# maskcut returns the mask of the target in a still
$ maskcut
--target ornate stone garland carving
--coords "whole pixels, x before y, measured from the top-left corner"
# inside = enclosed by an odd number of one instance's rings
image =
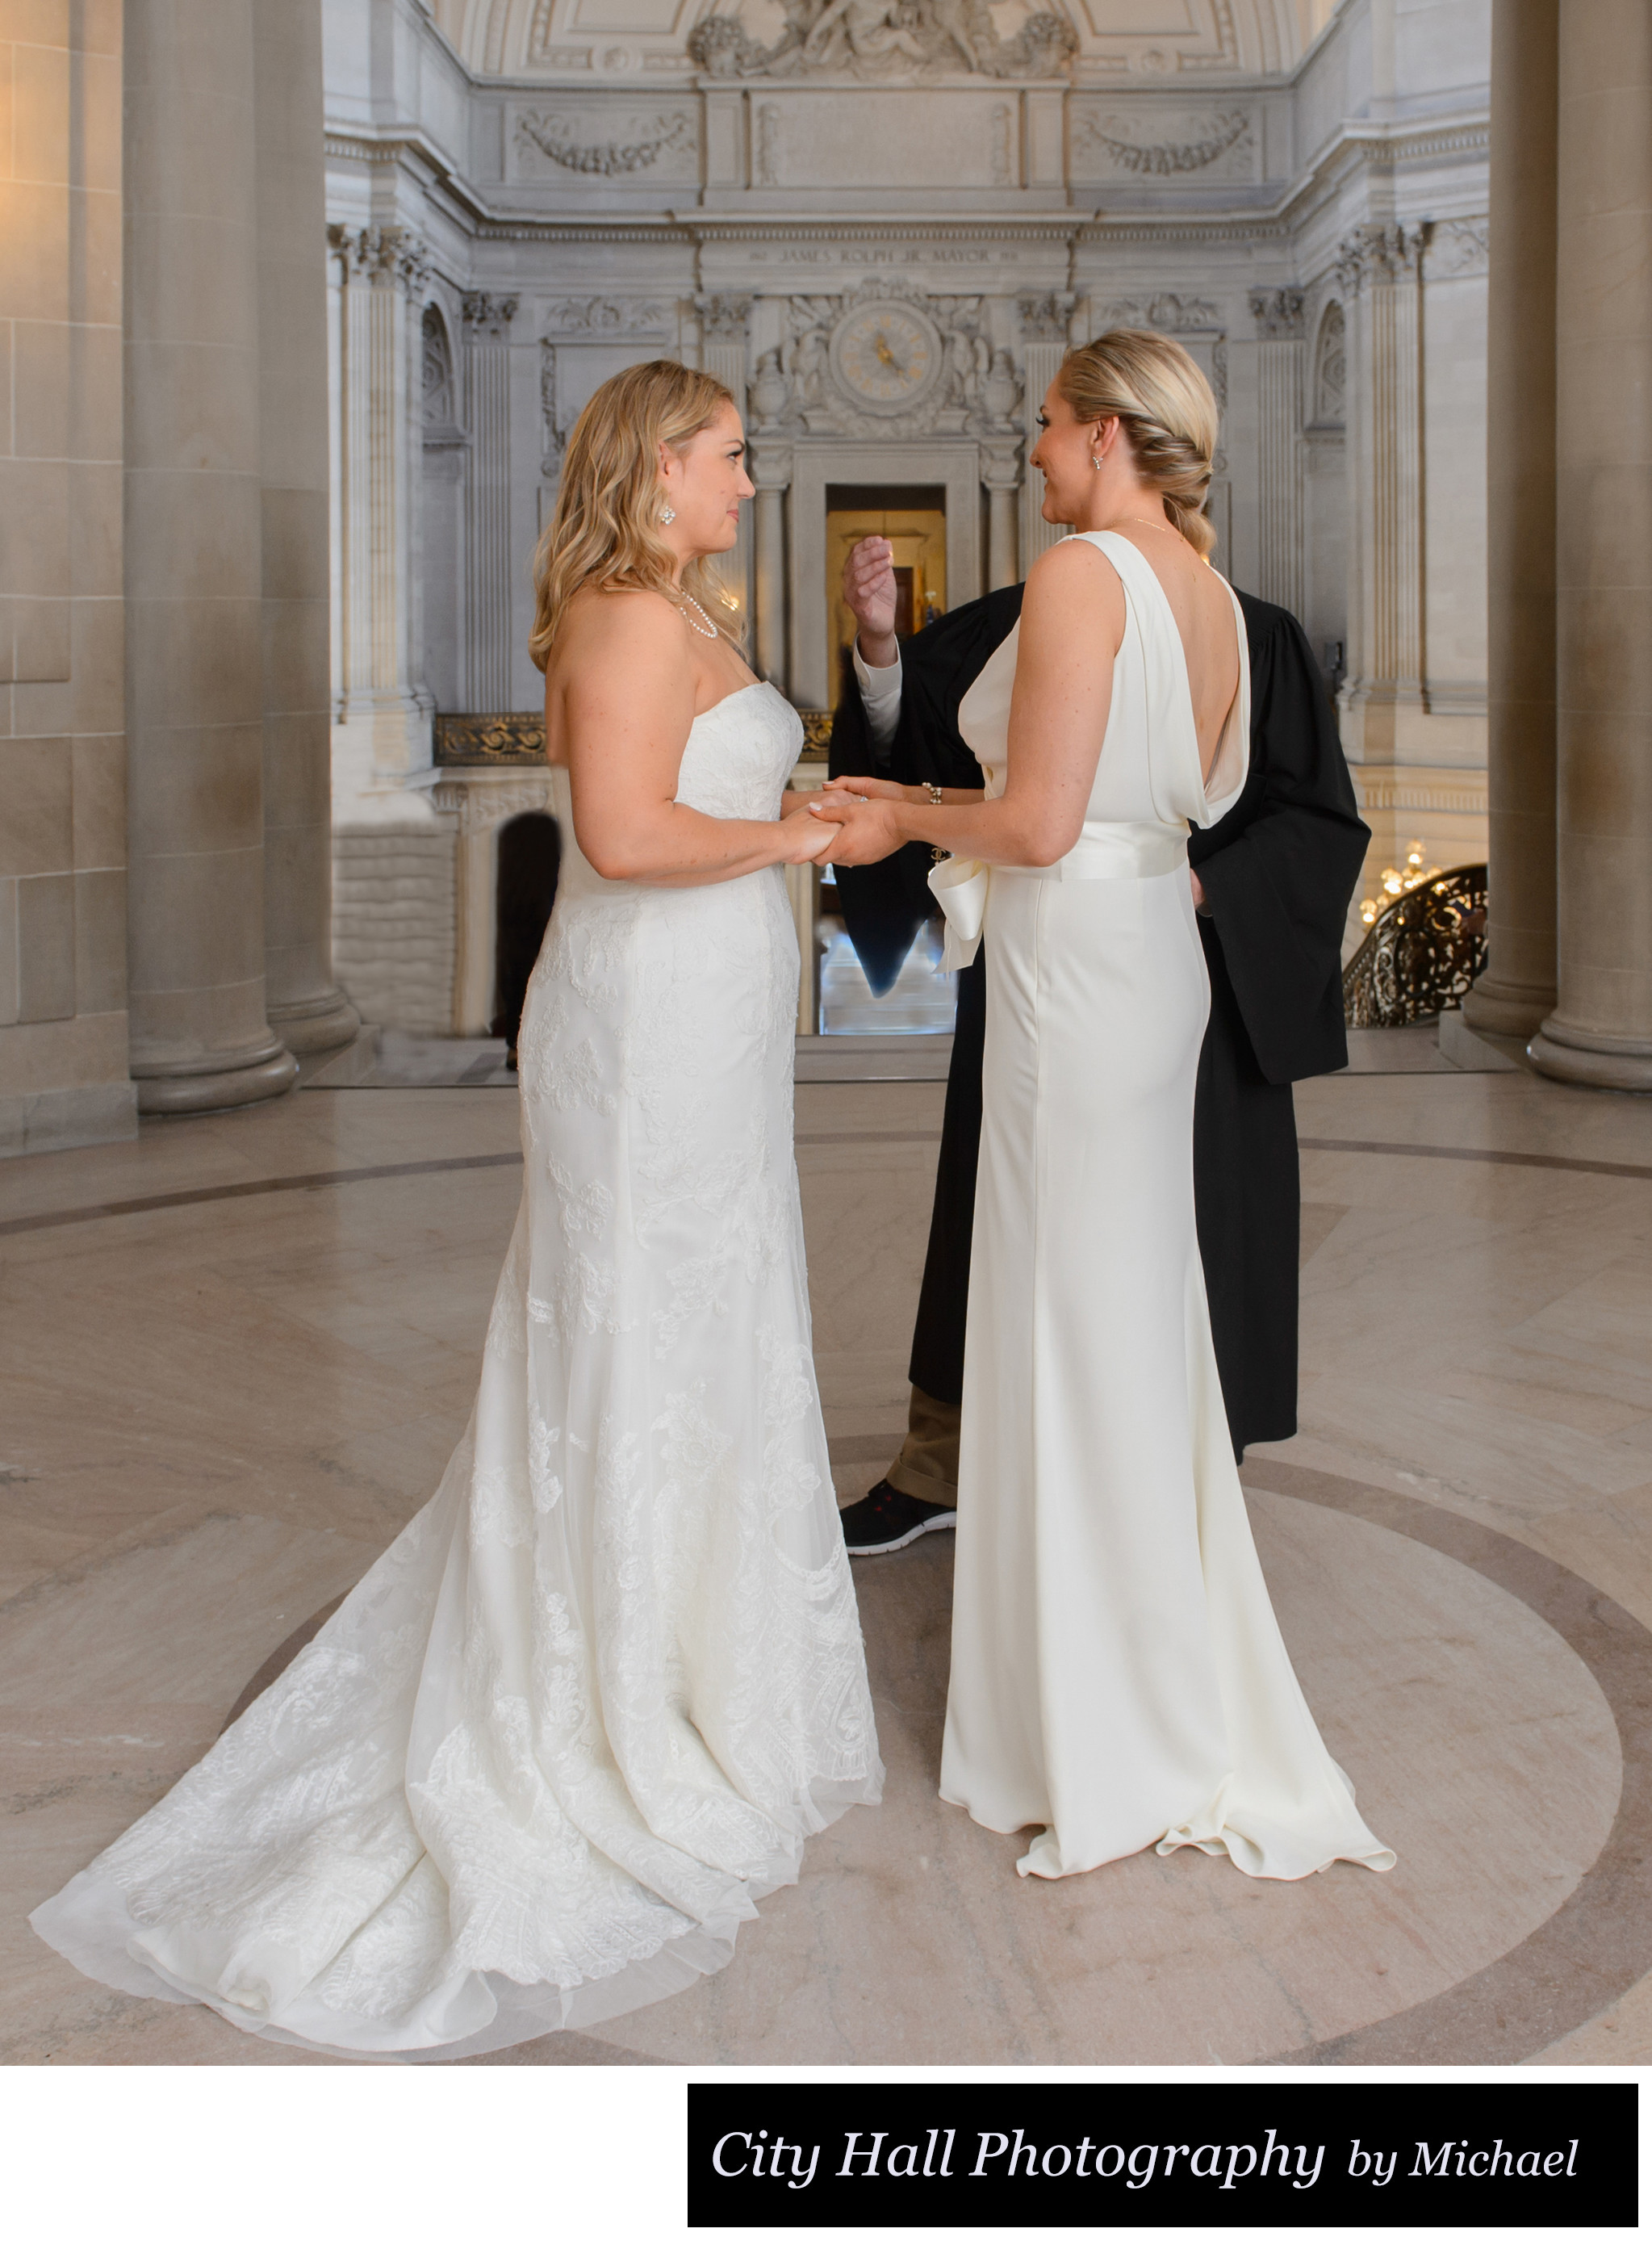
[[[658,115],[643,125],[641,137],[634,142],[582,143],[576,138],[577,122],[556,113],[524,112],[516,118],[517,143],[534,148],[562,169],[578,174],[616,177],[636,172],[651,167],[663,153],[694,144],[694,121],[685,111]]]
[[[1202,171],[1229,153],[1250,145],[1253,123],[1247,110],[1218,112],[1202,121],[1196,139],[1144,144],[1109,131],[1105,127],[1122,120],[1086,112],[1076,121],[1075,143],[1077,151],[1093,148],[1117,168],[1137,175],[1167,177]]]

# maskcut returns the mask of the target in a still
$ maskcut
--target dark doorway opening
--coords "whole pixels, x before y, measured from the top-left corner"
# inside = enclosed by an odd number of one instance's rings
[[[507,1064],[516,1066],[518,1031],[528,982],[539,953],[556,894],[560,863],[560,839],[556,819],[545,813],[530,812],[510,819],[500,829],[497,843],[496,927],[495,1013],[490,1032],[507,1040]]]

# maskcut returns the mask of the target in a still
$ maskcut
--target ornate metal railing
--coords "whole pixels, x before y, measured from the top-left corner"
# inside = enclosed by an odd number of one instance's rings
[[[1400,895],[1380,916],[1342,973],[1344,1017],[1351,1027],[1402,1027],[1461,1006],[1462,997],[1486,966],[1487,866],[1479,865],[1455,868],[1422,883]]]

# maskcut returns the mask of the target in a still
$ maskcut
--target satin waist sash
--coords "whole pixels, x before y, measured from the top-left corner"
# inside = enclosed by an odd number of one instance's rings
[[[946,929],[941,970],[958,970],[972,963],[979,947],[990,880],[1003,878],[1072,881],[1142,880],[1162,876],[1187,864],[1188,833],[1155,823],[1087,824],[1071,852],[1053,865],[1035,866],[988,865],[976,859],[949,858],[932,867],[928,881],[945,915]]]

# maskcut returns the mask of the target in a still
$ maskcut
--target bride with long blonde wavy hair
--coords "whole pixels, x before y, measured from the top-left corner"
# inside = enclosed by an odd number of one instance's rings
[[[676,452],[736,402],[727,386],[709,374],[664,359],[627,369],[602,385],[582,411],[568,443],[556,503],[535,554],[536,614],[529,642],[531,658],[543,672],[570,599],[585,587],[656,590],[678,604],[683,592],[695,599],[723,636],[738,644],[737,612],[703,559],[691,559],[678,570],[676,556],[659,534],[661,505],[657,458],[661,445]]]

